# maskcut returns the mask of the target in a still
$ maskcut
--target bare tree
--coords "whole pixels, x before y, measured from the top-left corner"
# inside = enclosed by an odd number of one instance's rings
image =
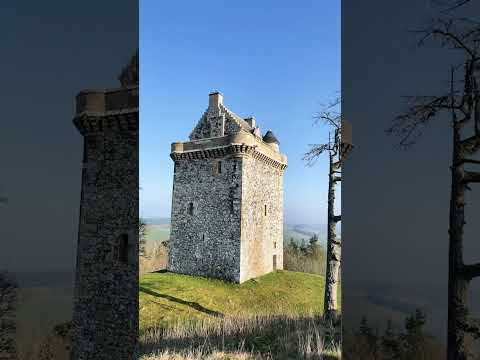
[[[480,148],[480,120],[479,61],[480,27],[479,23],[468,19],[439,19],[426,29],[417,32],[420,36],[420,44],[431,38],[439,39],[442,45],[450,49],[460,51],[464,60],[463,64],[450,68],[450,86],[444,93],[436,96],[418,96],[408,97],[409,108],[406,112],[396,117],[387,132],[400,136],[400,145],[408,147],[415,143],[425,126],[435,119],[441,119],[442,112],[451,124],[452,132],[452,148],[450,204],[449,217],[449,257],[447,355],[448,360],[466,360],[469,356],[469,350],[466,341],[467,334],[480,339],[480,328],[469,316],[467,301],[467,294],[470,281],[474,278],[480,276],[480,264],[465,264],[463,259],[463,236],[465,221],[465,195],[472,183],[480,183],[480,172],[470,170],[471,166],[480,165],[480,161],[473,158]]]
[[[337,183],[341,181],[341,170],[342,162],[346,153],[344,143],[341,136],[342,124],[343,122],[339,108],[341,104],[341,98],[337,97],[335,100],[326,105],[322,111],[315,115],[315,123],[321,122],[330,128],[328,143],[310,145],[311,149],[304,155],[303,160],[306,160],[308,165],[312,166],[320,156],[326,152],[328,153],[329,163],[328,199],[327,212],[327,232],[326,279],[324,299],[324,317],[327,319],[335,320],[338,314],[337,291],[340,276],[341,254],[341,238],[337,238],[336,233],[336,224],[341,221],[341,215],[334,212],[335,196],[335,188]]]
[[[16,282],[4,271],[0,271],[0,360],[7,360],[16,359],[17,357],[15,341],[16,329],[15,315],[17,302],[17,292],[18,288]]]

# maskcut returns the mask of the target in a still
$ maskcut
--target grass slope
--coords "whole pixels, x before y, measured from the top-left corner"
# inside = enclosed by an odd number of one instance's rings
[[[239,285],[218,280],[172,273],[163,271],[144,275],[140,280],[140,333],[141,355],[164,354],[156,357],[146,357],[142,359],[229,359],[231,354],[236,353],[239,359],[261,359],[265,358],[285,359],[305,357],[312,359],[339,359],[336,345],[332,347],[327,344],[338,344],[340,330],[325,326],[321,318],[323,308],[324,276],[288,271],[277,271]],[[171,351],[176,355],[170,358]]]
[[[143,276],[140,280],[140,327],[141,331],[155,326],[166,327],[179,321],[212,317],[287,314],[303,315],[314,314],[321,314],[323,308],[324,276],[286,271],[278,271],[258,278],[250,280],[240,285],[217,280],[165,272],[150,273]]]

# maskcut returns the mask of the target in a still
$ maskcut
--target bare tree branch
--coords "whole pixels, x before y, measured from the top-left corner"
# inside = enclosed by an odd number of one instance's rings
[[[330,144],[312,144],[308,146],[310,146],[310,150],[302,157],[302,160],[307,161],[307,165],[309,166],[313,166],[316,162],[320,155],[321,155],[327,151],[331,151],[332,150]]]
[[[464,184],[475,183],[480,183],[480,173],[476,172],[465,171],[464,180],[463,179]]]
[[[445,8],[440,11],[443,13],[449,13],[471,2],[471,0],[460,0],[448,1],[432,0],[432,3],[438,6],[443,7]]]
[[[339,96],[333,100],[326,104],[322,104],[322,110],[314,115],[314,119],[315,123],[322,122],[328,125],[332,125],[335,129],[339,129],[341,125],[341,113],[339,109],[341,102],[341,97]]]
[[[463,275],[467,280],[471,280],[476,277],[480,277],[480,263],[475,264],[465,265],[464,265],[461,270],[461,272]]]
[[[395,135],[400,137],[400,146],[404,147],[408,147],[414,144],[416,140],[422,133],[422,129],[442,110],[448,110],[452,107],[449,103],[450,96],[442,96],[438,97],[430,96],[407,96],[409,97],[404,97],[410,106],[406,112],[395,117],[391,126],[385,131],[390,135]]]

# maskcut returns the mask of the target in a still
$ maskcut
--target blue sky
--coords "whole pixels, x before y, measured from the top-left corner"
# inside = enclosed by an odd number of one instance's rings
[[[320,109],[320,104],[332,99],[340,89],[340,1],[275,1],[271,0],[231,2],[222,1],[142,0],[140,4],[140,104],[141,108],[140,143],[140,215],[144,217],[170,217],[173,170],[173,163],[169,156],[171,142],[187,141],[189,134],[208,105],[208,93],[216,89],[224,94],[224,103],[230,110],[243,117],[254,115],[263,133],[271,128],[279,139],[281,151],[288,156],[289,164],[285,174],[285,218],[288,223],[322,224],[326,222],[327,158],[321,158],[314,167],[308,168],[301,159],[310,144],[326,141],[328,128],[313,124],[312,116]]]

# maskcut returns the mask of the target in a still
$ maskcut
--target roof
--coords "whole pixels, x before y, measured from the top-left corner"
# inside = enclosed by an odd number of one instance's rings
[[[240,127],[248,131],[252,131],[253,129],[248,123],[247,121],[246,121],[242,118],[231,111],[226,107],[222,104],[221,107],[228,117],[235,122],[240,125]]]
[[[279,142],[277,138],[275,136],[271,130],[268,130],[264,136],[263,139],[264,142],[269,143],[274,143],[279,144]]]
[[[118,78],[121,83],[122,87],[130,86],[139,84],[139,77],[138,48],[136,52],[132,57],[127,65],[123,68],[121,73]]]

